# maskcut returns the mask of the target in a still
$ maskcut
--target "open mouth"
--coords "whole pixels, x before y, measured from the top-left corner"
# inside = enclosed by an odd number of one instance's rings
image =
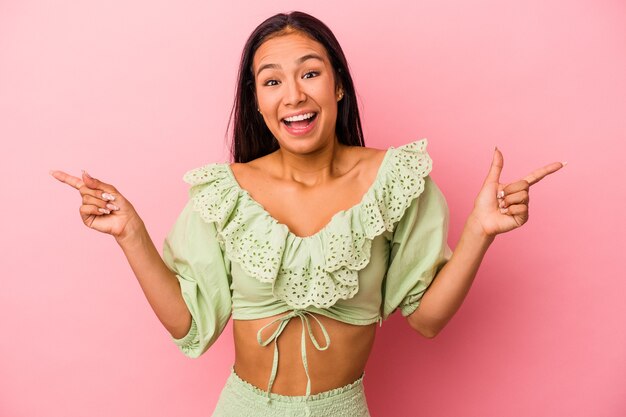
[[[295,129],[301,129],[305,128],[315,120],[318,114],[316,112],[307,113],[302,115],[295,116],[282,119],[282,122],[288,127]]]

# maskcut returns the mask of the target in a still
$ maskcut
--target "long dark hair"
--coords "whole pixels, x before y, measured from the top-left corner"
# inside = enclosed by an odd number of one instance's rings
[[[294,11],[287,14],[282,13],[274,15],[263,22],[252,32],[243,49],[239,68],[236,94],[229,120],[229,127],[234,116],[231,150],[234,162],[247,162],[268,154],[278,149],[279,145],[257,109],[256,102],[255,82],[252,66],[254,54],[261,44],[271,37],[287,33],[290,29],[303,33],[324,46],[334,70],[335,80],[343,87],[344,96],[338,103],[337,121],[335,130],[340,143],[352,146],[365,146],[354,86],[345,56],[334,34],[324,23],[312,16],[302,12]]]

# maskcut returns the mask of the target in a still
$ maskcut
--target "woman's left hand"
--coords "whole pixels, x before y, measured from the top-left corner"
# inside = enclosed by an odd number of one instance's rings
[[[529,188],[546,176],[562,168],[566,164],[555,162],[535,170],[520,180],[507,184],[501,184],[499,180],[503,165],[503,157],[501,152],[496,148],[491,166],[482,188],[474,202],[474,208],[468,219],[475,226],[480,227],[485,234],[490,237],[512,230],[521,226],[528,220]]]

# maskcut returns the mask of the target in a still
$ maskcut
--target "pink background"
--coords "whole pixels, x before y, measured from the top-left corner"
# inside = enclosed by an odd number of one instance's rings
[[[210,416],[234,358],[231,323],[215,346],[197,361],[187,359],[177,350],[151,310],[122,253],[112,238],[86,228],[78,218],[79,193],[49,177],[48,169],[62,169],[77,175],[81,168],[114,185],[134,203],[158,247],[187,199],[182,173],[204,163],[227,160],[225,130],[232,103],[238,58],[246,38],[256,25],[274,13],[298,9],[316,15],[333,29],[347,54],[359,94],[368,147],[388,148],[427,136],[435,167],[432,175],[447,196],[451,212],[450,246],[454,247],[491,161],[494,144],[500,147],[506,161],[501,181],[510,182],[551,161],[568,160],[569,165],[531,188],[530,220],[524,227],[498,237],[485,258],[474,285],[459,313],[436,339],[428,340],[411,331],[398,313],[381,327],[366,373],[366,391],[373,416],[626,416],[626,283],[624,271],[624,141],[626,137],[626,9],[624,1],[390,1],[242,2],[98,1],[34,1],[0,1],[0,136],[2,140],[2,288],[0,292],[0,416]]]

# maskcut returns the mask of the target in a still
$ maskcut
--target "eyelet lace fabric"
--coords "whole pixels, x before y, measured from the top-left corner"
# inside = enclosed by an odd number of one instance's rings
[[[408,207],[424,190],[424,179],[432,169],[432,160],[426,151],[427,139],[423,139],[397,147],[390,147],[386,153],[373,183],[359,203],[346,210],[338,211],[321,230],[311,236],[300,237],[292,233],[287,226],[278,222],[245,190],[240,187],[227,163],[213,163],[191,170],[184,175],[184,181],[191,185],[190,194],[194,208],[206,222],[215,222],[219,242],[228,258],[233,262],[237,262],[246,273],[264,283],[272,283],[273,295],[295,309],[303,309],[310,306],[329,308],[339,300],[352,298],[359,290],[358,272],[369,263],[372,239],[386,231],[392,232]]]

